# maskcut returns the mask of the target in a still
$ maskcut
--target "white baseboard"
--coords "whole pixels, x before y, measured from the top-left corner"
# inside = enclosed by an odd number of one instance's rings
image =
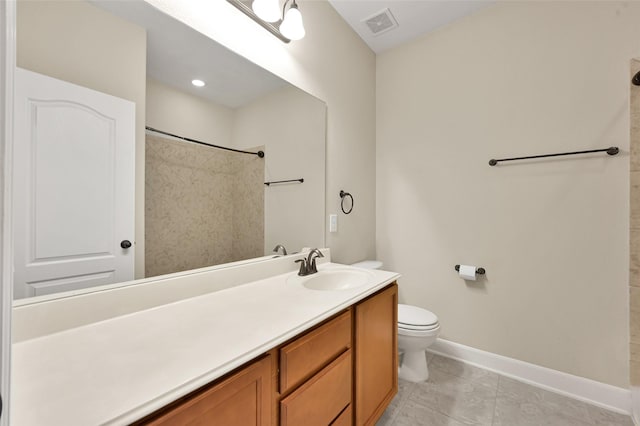
[[[625,414],[632,414],[631,390],[614,386],[540,366],[515,359],[506,357],[445,340],[439,338],[429,349],[428,351],[447,357],[459,360],[535,386],[596,405],[609,410]],[[633,406],[635,410],[633,414],[636,425],[640,425],[639,421],[640,401],[640,388],[637,389]]]

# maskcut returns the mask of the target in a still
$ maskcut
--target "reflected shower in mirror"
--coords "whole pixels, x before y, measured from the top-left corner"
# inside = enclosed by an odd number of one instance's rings
[[[17,63],[28,78],[46,78],[44,85],[61,85],[58,107],[67,99],[64,84],[131,104],[132,129],[126,157],[118,160],[119,148],[87,149],[86,134],[79,131],[82,112],[74,111],[68,125],[56,118],[63,112],[30,104],[20,107],[25,113],[23,139],[32,141],[30,150],[15,158],[15,168],[26,170],[14,189],[26,192],[13,202],[26,219],[18,225],[14,247],[19,259],[14,286],[16,297],[39,296],[82,289],[255,258],[271,258],[275,245],[282,244],[291,254],[305,246],[324,247],[325,130],[326,104],[141,1],[17,1]],[[190,143],[183,137],[242,151],[264,151],[264,157]],[[122,193],[130,193],[131,207],[108,201]],[[35,117],[53,127],[32,131],[28,119]],[[117,272],[118,255],[130,263],[127,274]],[[43,193],[42,176],[48,176],[48,194],[65,194],[52,197]],[[130,222],[128,230],[118,231],[113,223]],[[46,99],[46,95],[29,94],[25,99]],[[105,146],[109,148],[111,133],[105,131]],[[116,173],[129,161],[132,170]],[[101,139],[98,133],[89,139],[97,145]],[[58,154],[44,156],[42,146]],[[264,182],[294,180],[273,186]],[[96,211],[102,212],[104,222],[98,222]],[[178,137],[144,129],[150,127]],[[102,110],[85,106],[83,112]],[[80,104],[70,100],[64,108]],[[87,242],[94,232],[97,242]],[[105,171],[97,179],[96,170]],[[104,204],[94,205],[94,198]]]

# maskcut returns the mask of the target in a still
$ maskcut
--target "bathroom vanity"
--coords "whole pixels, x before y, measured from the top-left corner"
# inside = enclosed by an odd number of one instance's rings
[[[397,274],[383,271],[367,271],[331,263],[320,264],[318,275],[302,278],[296,275],[293,255],[260,263],[197,272],[192,275],[145,283],[148,289],[123,287],[111,290],[123,295],[138,293],[130,308],[112,307],[110,291],[84,296],[92,299],[93,309],[76,315],[98,315],[71,325],[68,318],[55,322],[70,310],[75,297],[15,307],[18,333],[13,349],[12,423],[23,425],[60,424],[70,425],[113,424],[184,424],[192,421],[227,425],[374,424],[397,391]],[[358,285],[321,290],[313,287],[338,284],[342,275]],[[43,326],[36,325],[45,313],[52,319]],[[165,294],[154,302],[151,292]]]
[[[209,385],[166,407],[135,424],[140,425],[171,425],[195,422],[215,423],[228,426],[271,425],[293,426],[298,425],[374,425],[397,392],[397,352],[396,347],[397,287],[395,283],[328,320]]]

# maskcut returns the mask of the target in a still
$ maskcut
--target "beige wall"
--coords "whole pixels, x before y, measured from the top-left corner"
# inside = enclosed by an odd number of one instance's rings
[[[377,254],[387,267],[403,274],[400,284],[400,300],[430,309],[440,317],[443,338],[488,351],[618,386],[628,387],[628,286],[629,60],[640,53],[640,3],[586,2],[502,2],[439,31],[377,56]],[[607,147],[620,146],[621,154],[501,164],[496,167],[487,166],[488,159]],[[468,284],[455,275],[455,263],[482,265],[487,271],[486,279]]]
[[[347,263],[375,256],[375,55],[347,25],[325,0],[318,1],[302,0],[297,3],[304,17],[307,36],[302,40],[285,45],[225,1],[203,2],[199,0],[184,0],[179,2],[168,0],[146,0],[147,2],[177,18],[259,65],[326,102],[327,106],[327,136],[326,213],[337,213],[339,209],[339,192],[341,188],[354,195],[356,206],[353,213],[348,216],[340,214],[339,233],[326,235],[326,245],[330,247],[334,261]]]
[[[631,114],[631,122],[630,137],[631,141],[630,202],[630,269],[629,286],[630,308],[630,381],[633,386],[640,387],[640,87],[630,84],[631,98],[630,106]],[[631,63],[631,77],[640,71],[640,59],[633,59]],[[635,409],[640,411],[640,406],[635,405]]]
[[[234,109],[215,104],[204,99],[176,89],[149,78],[147,82],[146,113],[146,122],[148,126],[168,132],[215,144],[227,146],[232,146],[232,138]]]
[[[135,102],[136,106],[136,165],[135,276],[139,278],[144,276],[144,139],[146,60],[146,33],[144,29],[103,11],[83,1],[46,1],[20,0],[17,5],[17,66]]]
[[[324,243],[325,145],[326,108],[323,102],[294,87],[288,87],[262,97],[246,106],[237,109],[234,118],[233,140],[235,148],[246,149],[259,142],[265,144],[265,182],[303,178],[304,183],[282,184],[265,187],[264,193],[265,209],[265,226],[264,253],[270,253],[277,244],[283,244],[289,252],[298,252],[304,247],[321,247]]]

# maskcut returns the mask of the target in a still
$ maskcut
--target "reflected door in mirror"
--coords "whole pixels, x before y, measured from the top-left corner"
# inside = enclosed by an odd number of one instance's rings
[[[77,289],[133,279],[133,250],[120,243],[124,240],[132,240],[134,233],[134,133],[135,105],[131,102],[19,68],[16,73],[14,162],[13,181],[14,248],[15,252],[14,298],[19,298]]]

